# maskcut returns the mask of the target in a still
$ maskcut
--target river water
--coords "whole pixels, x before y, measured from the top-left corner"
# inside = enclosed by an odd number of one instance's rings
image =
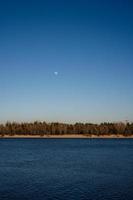
[[[0,139],[0,200],[133,200],[133,139]]]

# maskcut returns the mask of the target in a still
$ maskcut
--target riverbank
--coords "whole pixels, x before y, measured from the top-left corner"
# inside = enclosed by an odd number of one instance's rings
[[[45,136],[37,135],[12,135],[14,136],[6,135],[5,135],[0,138],[74,138],[72,139],[76,138],[74,139],[79,138],[79,139],[82,138],[133,138],[133,135],[131,136],[115,135],[111,134],[113,135],[99,135],[101,136],[94,135],[90,135],[92,136],[88,135],[72,134],[67,134],[65,135],[43,135]]]

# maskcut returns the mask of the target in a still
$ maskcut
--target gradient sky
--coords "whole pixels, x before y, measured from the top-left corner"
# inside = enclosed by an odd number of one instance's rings
[[[30,121],[37,120],[71,122],[81,121],[86,122],[121,121],[128,120],[133,122],[133,0],[127,0],[58,0],[4,0],[0,2],[0,122],[11,121]],[[58,74],[53,73],[58,71]]]

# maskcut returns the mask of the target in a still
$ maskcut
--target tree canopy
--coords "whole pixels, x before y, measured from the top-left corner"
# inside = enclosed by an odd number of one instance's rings
[[[106,135],[118,135],[129,136],[133,135],[133,123],[121,123],[123,122],[115,123],[109,123],[105,122],[100,124],[86,123],[77,123],[73,124],[59,123],[58,122],[54,123],[49,123],[36,121],[32,123],[28,123],[24,122],[22,123],[12,122],[8,122],[5,124],[0,124],[0,136],[9,135],[9,136],[16,135],[38,135],[42,136],[47,135],[68,135],[72,134],[89,135],[95,135],[99,136]]]

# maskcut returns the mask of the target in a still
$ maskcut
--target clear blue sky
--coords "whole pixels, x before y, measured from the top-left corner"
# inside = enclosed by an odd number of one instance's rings
[[[6,0],[0,2],[0,122],[11,121],[27,121],[40,120],[51,121],[74,122],[78,121],[87,122],[120,121],[128,120],[133,121],[133,0],[79,0],[46,0],[19,0]],[[53,73],[57,71],[58,75]]]

